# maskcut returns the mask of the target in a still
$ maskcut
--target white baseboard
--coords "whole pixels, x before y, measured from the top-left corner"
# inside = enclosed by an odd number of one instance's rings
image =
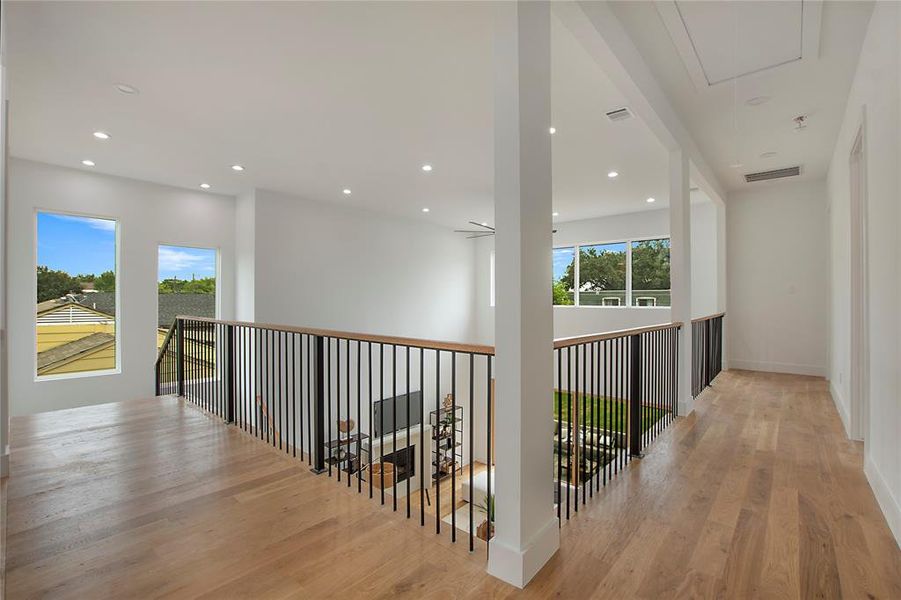
[[[729,359],[728,368],[746,370],[768,372],[793,374],[825,377],[826,371],[825,366],[773,362],[733,359]]]
[[[864,471],[873,492],[899,547],[901,547],[901,505],[898,500],[892,493],[890,488],[877,467],[872,461],[870,456],[866,456],[864,463]]]
[[[830,379],[829,383],[829,387],[835,406],[843,424],[844,430],[847,437],[851,439],[850,418],[844,399],[839,390]]]

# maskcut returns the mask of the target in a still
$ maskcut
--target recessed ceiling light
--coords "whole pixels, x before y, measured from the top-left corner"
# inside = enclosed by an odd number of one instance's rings
[[[655,198],[651,197],[648,197],[646,200],[647,203],[653,203],[655,202]]]
[[[760,154],[760,158],[771,158],[777,156],[778,153],[774,151],[768,151]]]
[[[556,217],[559,216],[559,212],[553,212],[552,215],[552,217]]]
[[[611,171],[607,173],[608,178],[615,178],[618,176],[618,172],[614,171]]]
[[[430,211],[430,209],[426,207],[424,207],[423,209],[422,207],[422,212],[425,213],[431,212]]]
[[[124,94],[133,95],[139,94],[139,90],[135,87],[124,83],[116,83],[115,88],[120,92]]]
[[[757,96],[749,99],[744,103],[749,106],[758,106],[764,104],[770,100],[770,96]]]
[[[737,162],[729,165],[730,167],[734,169],[738,169],[743,167],[743,163],[739,162]]]
[[[91,167],[95,166],[95,165],[94,161],[86,159],[81,161],[84,166],[88,166]]]
[[[240,165],[236,164],[234,165],[232,165],[231,168],[232,170],[240,172],[240,171],[244,171],[244,167]]]
[[[95,131],[93,134],[94,137],[101,140],[106,140],[110,139],[110,135],[104,132],[100,131]]]
[[[549,129],[549,133],[552,135],[556,133],[556,128],[554,127],[550,127]]]
[[[423,172],[428,172],[432,171],[433,167],[429,164],[425,164],[421,167]]]
[[[201,183],[200,186],[203,189],[208,189],[211,187],[210,184],[206,183]]]
[[[353,192],[349,189],[345,189],[347,188],[343,189],[343,194],[345,195],[349,195]]]

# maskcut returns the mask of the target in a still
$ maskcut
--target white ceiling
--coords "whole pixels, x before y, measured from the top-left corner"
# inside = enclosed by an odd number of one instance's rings
[[[677,2],[689,32],[699,45],[696,51],[710,81],[727,80],[701,89],[692,78],[692,65],[684,61],[677,35],[675,41],[664,21],[674,2],[611,2],[616,14],[723,186],[733,190],[757,184],[745,184],[742,174],[797,165],[802,165],[801,179],[819,179],[826,175],[873,2],[837,1],[824,2],[788,0],[773,2],[738,1],[734,2]],[[799,17],[804,35],[810,31],[810,15],[820,10],[818,54],[791,61],[799,42]],[[794,132],[794,116],[808,115],[808,128],[801,133]],[[763,105],[749,106],[745,101],[757,97],[770,97]],[[809,40],[800,39],[802,49],[817,46]],[[734,79],[729,79],[733,74],[752,72]],[[775,151],[775,156],[760,157]]]
[[[194,189],[202,182],[211,183],[211,192],[235,194],[257,186],[320,201],[348,203],[459,228],[470,219],[492,221],[493,153],[492,7],[486,3],[153,3],[81,3],[11,2],[8,7],[11,155],[79,168],[82,158],[96,161],[96,171]],[[560,221],[666,207],[666,152],[640,120],[608,123],[603,112],[624,105],[621,95],[564,27],[554,22],[553,34],[554,206]],[[138,87],[140,95],[123,95],[113,87],[119,81]],[[111,139],[102,143],[91,136],[96,129],[110,133]],[[247,168],[242,174],[228,168],[237,162]],[[421,172],[424,162],[435,166],[431,173]],[[615,181],[606,177],[611,169],[621,173]]]

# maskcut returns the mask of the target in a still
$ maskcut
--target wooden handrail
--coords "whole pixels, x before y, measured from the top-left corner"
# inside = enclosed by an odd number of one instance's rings
[[[693,319],[692,319],[691,323],[696,323],[716,318],[725,316],[725,312],[721,312],[714,314],[710,315]]]
[[[293,333],[297,333],[356,341],[360,341],[417,348],[433,349],[482,355],[494,355],[495,351],[494,346],[451,342],[394,336],[376,335],[315,328],[311,328],[252,322],[219,320],[210,318],[179,315],[178,319],[238,326]]]
[[[682,328],[683,322],[672,322],[664,324],[628,329],[614,331],[573,337],[561,338],[554,340],[554,349],[563,348],[581,344],[625,337],[674,328]]]
[[[178,317],[177,316],[172,325],[169,329],[166,336],[163,341],[158,352],[158,356],[155,363],[157,366],[165,353],[168,347],[168,345],[177,325],[177,321]]]
[[[179,315],[176,319],[213,323],[319,336],[358,341],[467,353],[482,355],[495,355],[495,347],[490,345],[471,344],[414,338],[358,333],[333,330],[241,321],[218,320],[213,318]],[[683,322],[673,322],[664,324],[556,339],[553,344],[555,349],[586,343],[624,337],[673,328],[682,328]]]

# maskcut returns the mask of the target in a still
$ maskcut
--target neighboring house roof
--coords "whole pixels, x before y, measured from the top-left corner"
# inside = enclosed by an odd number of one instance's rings
[[[110,322],[113,315],[90,307],[71,298],[39,302],[36,308],[37,324],[66,324],[89,323],[101,323]]]
[[[216,300],[214,294],[181,294],[176,293],[172,294],[159,294],[158,323],[159,327],[169,328],[177,315],[187,315],[214,318],[216,314]]]
[[[37,354],[37,366],[38,374],[59,367],[114,344],[115,336],[108,333],[94,333],[87,336],[50,349]]]

